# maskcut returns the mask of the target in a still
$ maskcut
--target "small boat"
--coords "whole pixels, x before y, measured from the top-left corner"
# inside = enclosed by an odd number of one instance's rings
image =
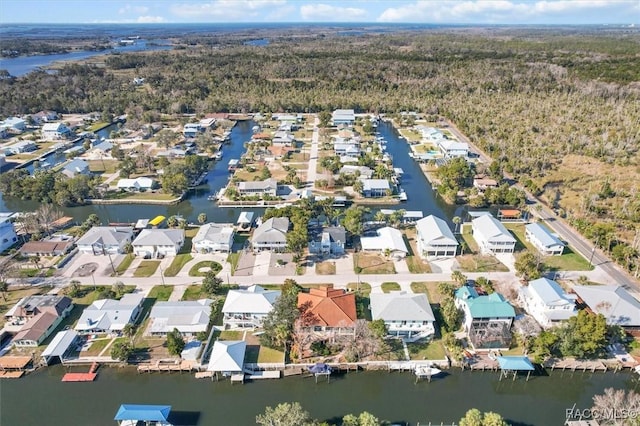
[[[222,159],[223,155],[223,152],[221,151],[216,152],[213,156],[213,159],[218,160]]]
[[[414,371],[414,374],[418,377],[431,377],[439,374],[443,371],[435,367],[431,366],[417,366]]]
[[[399,194],[399,200],[402,201],[407,201],[408,199],[408,197],[405,191],[403,189]]]

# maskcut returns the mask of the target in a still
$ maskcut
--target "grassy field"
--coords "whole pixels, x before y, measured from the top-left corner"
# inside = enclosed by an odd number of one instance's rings
[[[438,283],[434,282],[414,282],[410,283],[411,289],[414,293],[425,293],[428,299],[431,304],[438,304],[442,302],[443,296],[438,290]]]
[[[354,267],[357,268],[357,267],[361,268],[361,274],[394,274],[396,273],[393,261],[386,259],[382,256],[377,254],[363,253],[362,252],[354,254]]]
[[[103,349],[110,343],[112,339],[108,338],[102,338],[98,340],[94,340],[91,344],[89,348],[86,352],[82,353],[82,356],[98,356]]]
[[[186,288],[181,300],[197,300],[209,297],[207,293],[203,291],[202,286],[200,285],[191,285]]]
[[[404,237],[405,243],[409,249],[409,254],[406,258],[407,267],[411,273],[431,273],[432,271],[430,266],[428,262],[423,261],[419,254],[417,247],[416,232],[415,228],[409,228],[404,231]]]
[[[473,253],[477,253],[479,252],[479,248],[472,234],[472,229],[471,225],[467,225],[462,227],[462,237],[466,243],[469,250]]]
[[[322,261],[324,262],[316,263],[315,265],[315,269],[317,274],[320,275],[335,275],[336,271],[336,269],[335,262],[327,261]]]
[[[588,260],[583,257],[579,254],[574,252],[568,245],[561,256],[548,256],[544,258],[544,264],[546,268],[552,271],[586,271],[593,270],[593,266],[589,264]]]
[[[429,341],[420,341],[413,343],[407,343],[407,348],[408,348],[411,360],[441,360],[445,358],[445,350],[440,339],[436,339]]]
[[[240,256],[240,253],[235,252],[237,253],[230,253],[227,258],[227,262],[231,264],[231,268],[232,274],[235,273]]]
[[[392,291],[397,291],[401,290],[401,289],[400,285],[396,282],[384,282],[381,284],[381,288],[384,293],[388,293]]]
[[[369,283],[363,282],[358,283],[350,283],[346,286],[349,290],[356,291],[361,294],[367,296],[371,293],[371,287]]]
[[[244,332],[243,331],[233,330],[226,330],[221,332],[219,337],[217,339],[227,341],[232,340],[242,340]]]
[[[248,345],[246,349],[245,358],[245,363],[280,363],[284,362],[284,353],[280,351],[274,349],[259,345]]]
[[[189,276],[194,277],[202,277],[206,275],[206,272],[200,272],[200,269],[205,268],[209,268],[213,271],[217,273],[222,269],[222,265],[217,262],[213,261],[201,261],[192,266],[189,271]]]
[[[148,294],[147,298],[151,299],[155,299],[155,301],[168,301],[170,296],[173,291],[173,286],[167,285],[157,285],[152,288]]]
[[[494,256],[486,255],[468,255],[458,256],[457,260],[463,272],[508,272],[509,269],[503,264],[497,260]]]
[[[93,173],[97,173],[112,174],[116,172],[119,168],[119,161],[115,160],[92,160],[88,162],[90,171]]]
[[[138,267],[134,272],[133,277],[149,277],[155,273],[159,266],[161,262],[157,260],[143,260]]]
[[[175,277],[180,271],[184,266],[187,263],[194,258],[189,254],[183,253],[185,254],[178,254],[173,260],[170,266],[164,271],[164,275],[168,277]]]
[[[116,275],[121,275],[128,269],[135,258],[135,257],[131,252],[130,254],[126,254],[121,262],[116,268]]]

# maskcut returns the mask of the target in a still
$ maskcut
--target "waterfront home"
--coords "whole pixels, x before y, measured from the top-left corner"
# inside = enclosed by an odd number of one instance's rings
[[[333,111],[332,116],[332,122],[333,126],[337,126],[342,125],[352,126],[355,122],[355,111],[352,109],[338,109]]]
[[[262,196],[267,195],[275,197],[277,193],[278,185],[277,180],[272,178],[271,178],[260,181],[239,182],[237,186],[238,193],[242,196],[251,196],[258,195]]]
[[[51,123],[45,123],[42,128],[41,134],[43,140],[53,140],[62,139],[67,137],[71,134],[71,130],[63,123],[59,122],[55,122]]]
[[[149,332],[155,336],[166,336],[166,334],[176,329],[184,336],[193,336],[201,332],[206,332],[210,321],[212,299],[201,299],[194,301],[167,301],[154,303],[149,316],[150,320]]]
[[[100,154],[101,155],[106,155],[106,153],[110,151],[113,147],[113,143],[106,141],[100,143],[95,145],[92,149],[92,151],[93,151]]]
[[[478,175],[474,177],[473,182],[473,187],[477,188],[480,191],[484,191],[487,189],[492,188],[497,188],[498,186],[498,182],[494,179],[488,178],[482,175]]]
[[[357,318],[356,313],[355,294],[352,292],[348,292],[343,289],[334,289],[332,285],[315,288],[310,288],[308,292],[302,292],[298,294],[297,308],[306,307],[306,312],[311,315],[313,319],[311,323],[305,324],[301,324],[302,328],[302,332],[311,334],[315,337],[320,339],[333,338],[340,335],[354,336],[354,332],[355,322]]]
[[[143,192],[148,191],[154,189],[157,185],[155,180],[151,178],[147,177],[140,177],[133,179],[127,178],[119,179],[117,183],[117,188],[125,191],[134,192]]]
[[[70,161],[69,163],[65,164],[61,171],[61,173],[69,178],[73,178],[79,175],[91,175],[89,164],[84,160],[76,158]]]
[[[534,245],[539,252],[545,255],[562,255],[565,247],[565,244],[561,241],[544,226],[538,222],[525,225],[525,238]]]
[[[1,253],[11,248],[18,240],[14,225],[7,216],[0,216],[0,253]]]
[[[515,317],[515,309],[498,293],[493,293],[489,295],[480,295],[473,286],[466,285],[456,290],[454,301],[457,308],[462,310],[464,314],[463,327],[468,336],[471,343],[475,349],[508,349],[511,342],[511,326]]]
[[[329,227],[323,227],[320,229],[314,229],[310,232],[311,240],[308,247],[310,253],[326,255],[340,255],[344,254],[346,241],[346,231],[344,227],[340,226],[331,226]]]
[[[568,319],[577,314],[576,305],[576,294],[566,294],[558,283],[547,278],[541,278],[529,282],[527,286],[521,287],[519,291],[519,299],[522,305],[529,314],[544,328],[548,328]]]
[[[353,143],[337,143],[333,145],[335,155],[340,156],[346,156],[356,158],[360,156],[360,149],[359,144]]]
[[[225,328],[256,328],[261,327],[264,319],[273,308],[274,303],[280,297],[281,291],[277,290],[266,290],[262,287],[258,285],[253,285],[244,290],[231,290],[229,291],[222,309],[223,315],[223,324]]]
[[[185,232],[181,229],[143,229],[132,243],[133,251],[136,256],[141,256],[147,258],[153,258],[167,256],[176,256],[185,241]]]
[[[254,251],[268,250],[279,251],[283,251],[286,249],[287,243],[286,235],[289,227],[289,219],[286,217],[279,217],[275,218],[270,218],[259,226],[254,232],[251,238],[251,244]]]
[[[24,244],[19,250],[20,254],[24,256],[33,256],[50,257],[63,255],[69,252],[73,246],[74,242],[72,237],[51,237],[47,239],[39,241],[30,241]]]
[[[34,151],[38,148],[35,142],[28,140],[22,140],[24,141],[19,141],[9,146],[4,147],[3,151],[7,155],[15,155]]]
[[[363,196],[369,198],[383,197],[389,195],[391,192],[391,190],[388,179],[362,179],[363,188],[362,193]]]
[[[192,240],[192,251],[199,253],[222,252],[231,252],[234,238],[235,230],[233,225],[228,223],[208,223],[201,226]]]
[[[423,211],[403,210],[402,208],[403,212],[401,219],[402,224],[413,224],[415,225],[418,221],[424,217]],[[380,212],[386,216],[390,216],[399,210],[393,209],[380,209]]]
[[[230,375],[236,373],[243,373],[244,360],[247,345],[245,341],[226,341],[216,340],[210,355],[207,370],[216,373],[220,372],[224,375]]]
[[[426,259],[455,257],[459,243],[446,222],[442,219],[433,215],[430,215],[416,222],[416,232],[417,248],[420,256]]]
[[[501,222],[490,215],[482,215],[472,220],[472,232],[475,239],[479,246],[482,253],[490,253],[494,254],[501,253],[513,253],[515,249],[516,240]]]
[[[41,356],[46,365],[50,365],[57,357],[62,364],[69,354],[75,352],[75,345],[78,339],[78,333],[74,330],[63,330],[65,331],[58,332],[44,350]]]
[[[427,297],[424,293],[415,294],[402,291],[393,291],[389,293],[371,293],[370,298],[370,305],[372,320],[382,319],[387,327],[388,333],[391,336],[402,337],[408,340],[413,341],[424,338],[429,338],[433,336],[435,332],[434,324],[435,318]]]
[[[16,132],[20,133],[26,130],[26,122],[24,119],[17,117],[9,117],[0,123],[0,128],[2,128]]]
[[[364,236],[360,238],[362,250],[379,252],[380,254],[387,255],[392,258],[398,259],[406,257],[409,251],[403,238],[402,232],[394,228],[388,227],[384,227],[375,231],[376,236]]]
[[[293,146],[295,142],[294,136],[290,133],[286,131],[277,131],[274,135],[272,140],[272,144],[276,146]]]
[[[139,314],[141,311],[144,298],[143,294],[136,294],[130,293],[124,295],[120,300],[106,299],[96,300],[84,310],[74,329],[82,334],[103,333],[121,333],[126,324],[135,323]]]
[[[185,124],[183,130],[183,134],[185,138],[195,138],[202,130],[200,123],[187,123],[189,124]]]
[[[65,296],[45,295],[36,295],[23,298],[5,314],[6,321],[5,330],[11,332],[15,333],[12,342],[15,346],[22,347],[35,347],[40,345],[55,329],[63,319],[67,317],[73,308],[73,304],[70,298]]]
[[[339,170],[339,174],[344,174],[348,175],[352,174],[356,174],[361,177],[369,179],[373,176],[374,171],[370,168],[366,166],[350,165],[345,165]]]
[[[467,157],[469,152],[469,147],[467,143],[457,141],[455,140],[443,139],[438,142],[438,148],[445,158]]]
[[[55,111],[47,110],[43,110],[36,113],[31,116],[33,120],[36,124],[40,124],[49,122],[54,121],[59,119],[58,113]]]
[[[134,234],[132,227],[109,227],[97,226],[91,228],[82,236],[76,242],[79,252],[96,255],[115,254],[119,254],[124,253],[125,246],[132,241]]]
[[[427,139],[433,141],[439,141],[445,139],[445,135],[439,130],[435,128],[422,125],[415,126],[415,130],[421,134],[422,138]]]
[[[640,335],[640,302],[625,289],[618,285],[597,285],[581,286],[575,285],[572,289],[578,296],[578,303],[586,305],[590,311],[596,314],[601,314],[606,318],[607,324],[621,326],[627,331],[637,336]]]
[[[216,127],[216,119],[212,117],[205,117],[199,121],[200,128],[203,130],[210,129],[212,129]]]

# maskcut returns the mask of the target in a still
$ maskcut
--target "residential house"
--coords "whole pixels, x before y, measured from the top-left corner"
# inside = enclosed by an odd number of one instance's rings
[[[424,338],[429,338],[433,336],[435,332],[434,324],[435,318],[428,300],[426,294],[422,293],[415,294],[402,291],[397,292],[396,291],[388,293],[371,293],[370,298],[370,304],[372,319],[375,320],[382,319],[387,327],[388,333],[391,336],[402,337],[412,341]]]
[[[370,168],[366,166],[348,165],[344,165],[339,171],[340,174],[358,174],[358,176],[368,179],[371,179],[374,171]]]
[[[545,255],[562,255],[564,250],[565,244],[545,227],[541,224],[536,222],[525,225],[525,238],[534,245],[539,252]]]
[[[229,375],[235,373],[244,374],[244,361],[246,349],[246,341],[226,341],[216,340],[210,355],[207,370],[216,373],[220,372],[224,375]]]
[[[625,289],[618,285],[592,285],[588,286],[573,286],[573,290],[578,296],[578,304],[584,304],[594,313],[604,315],[608,324],[621,326],[627,331],[637,336],[640,336],[640,302]]]
[[[273,308],[274,304],[281,294],[280,290],[266,290],[262,287],[258,285],[254,285],[244,290],[231,290],[229,291],[222,309],[223,315],[223,325],[227,328],[256,328],[261,327],[264,319]]]
[[[16,333],[12,340],[13,344],[20,347],[35,347],[40,345],[55,329],[63,319],[67,317],[73,308],[73,304],[70,298],[65,296],[45,295],[37,295],[23,298],[5,314],[6,321],[5,330]]]
[[[544,328],[548,328],[577,314],[576,305],[576,294],[566,294],[558,283],[547,278],[541,278],[529,282],[527,286],[521,287],[519,291],[519,298],[522,305],[529,314]]]
[[[276,197],[278,186],[277,180],[272,178],[261,181],[239,182],[237,187],[238,193],[242,196],[267,195]]]
[[[117,188],[125,191],[136,192],[143,192],[151,190],[156,186],[156,182],[154,179],[147,177],[139,177],[134,179],[127,178],[119,179],[117,184]]]
[[[286,235],[289,227],[289,219],[286,217],[278,217],[276,218],[271,218],[264,222],[255,230],[251,239],[251,243],[254,251],[266,250],[283,251],[286,249],[287,243]]]
[[[181,229],[143,229],[132,243],[133,251],[136,256],[142,256],[146,258],[152,258],[177,255],[185,240],[185,232]]]
[[[473,182],[473,186],[479,190],[480,191],[484,191],[487,189],[492,188],[497,188],[498,186],[498,182],[494,179],[492,179],[482,175],[477,175],[476,177],[475,175]]]
[[[472,232],[475,239],[479,246],[482,253],[490,253],[494,254],[501,253],[513,253],[515,249],[516,240],[501,222],[490,215],[482,215],[472,220]]]
[[[204,118],[199,121],[200,128],[204,130],[208,129],[212,129],[216,127],[216,119],[214,118]]]
[[[294,136],[290,133],[286,131],[277,131],[274,135],[272,140],[272,144],[278,146],[293,146],[295,142]]]
[[[187,123],[189,124],[185,124],[183,130],[183,134],[185,138],[195,138],[202,130],[200,123]]]
[[[463,311],[464,315],[463,325],[474,348],[479,349],[508,349],[511,342],[511,326],[515,317],[515,309],[498,293],[493,293],[489,295],[479,295],[474,287],[466,285],[456,290],[454,301],[456,306]]]
[[[416,222],[416,231],[417,249],[421,257],[427,259],[452,257],[456,256],[459,243],[455,237],[447,223],[442,219],[433,215],[430,215]]]
[[[19,250],[20,254],[24,256],[44,256],[48,257],[64,255],[70,251],[74,244],[73,238],[69,237],[53,237],[40,241],[30,241],[24,244]]]
[[[9,217],[4,216],[0,216],[0,253],[1,253],[11,248],[18,240],[14,225],[9,219]]]
[[[307,307],[307,313],[312,315],[314,319],[312,323],[308,324],[304,324],[302,328],[303,332],[311,333],[320,338],[332,338],[338,335],[354,335],[355,322],[357,318],[356,313],[355,294],[341,289],[334,289],[332,285],[322,287],[309,289],[309,292],[302,292],[298,294],[298,308]]]
[[[362,250],[367,251],[376,251],[394,258],[404,258],[408,253],[408,249],[403,238],[402,232],[394,228],[388,227],[384,227],[376,230],[376,236],[364,236],[360,238]]]
[[[81,237],[76,242],[79,252],[96,255],[117,254],[124,253],[125,246],[132,241],[134,234],[132,227],[109,227],[97,226],[91,228]]]
[[[356,158],[360,156],[360,149],[359,144],[353,143],[335,143],[334,146],[335,155],[340,156],[347,156]]]
[[[444,134],[439,130],[435,128],[419,125],[414,128],[421,134],[422,138],[427,139],[433,141],[438,141],[442,140],[446,138]]]
[[[71,134],[71,130],[63,123],[59,122],[55,122],[51,123],[48,122],[43,125],[42,130],[42,139],[47,140],[54,140],[61,139],[65,138]]]
[[[113,148],[113,143],[106,141],[104,141],[100,143],[95,145],[92,149],[94,151],[100,154],[104,155],[108,152]]]
[[[28,140],[22,140],[4,148],[5,155],[14,155],[34,151],[38,148],[35,142]]]
[[[384,179],[362,179],[363,188],[362,192],[364,197],[370,198],[383,197],[388,195],[391,191],[390,185],[388,180]]]
[[[20,133],[26,130],[26,122],[24,119],[17,117],[9,117],[0,123],[0,127],[13,131]]]
[[[184,336],[193,336],[199,333],[207,331],[211,312],[212,299],[201,299],[196,301],[167,301],[155,303],[150,312],[150,322],[149,331],[152,335],[159,336],[166,336],[166,334],[176,329]]]
[[[338,109],[332,112],[332,122],[334,126],[344,125],[351,126],[355,123],[355,111],[352,109]]]
[[[309,253],[328,255],[326,254],[334,255],[340,255],[344,254],[346,241],[346,231],[344,227],[340,226],[321,227],[320,232],[312,232],[312,239],[309,243]]]
[[[197,253],[222,252],[231,252],[234,239],[235,229],[232,224],[213,223],[209,223],[201,226],[192,240],[193,251]]]
[[[44,110],[36,113],[32,115],[32,118],[36,124],[40,124],[49,122],[54,121],[59,119],[57,112],[49,110]]]
[[[103,333],[121,333],[125,326],[130,323],[134,323],[137,319],[138,315],[141,311],[144,298],[143,294],[136,294],[130,293],[124,295],[120,300],[106,299],[96,300],[84,310],[74,329],[82,334]]]
[[[61,173],[69,178],[73,178],[79,175],[91,175],[89,164],[84,160],[76,158],[72,160],[68,163],[62,168]]]
[[[467,143],[457,141],[455,140],[443,139],[438,141],[438,147],[441,152],[445,158],[467,157],[469,152],[469,147]]]

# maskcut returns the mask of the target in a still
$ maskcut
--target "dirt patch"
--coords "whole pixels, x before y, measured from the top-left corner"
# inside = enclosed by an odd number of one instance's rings
[[[256,259],[255,255],[251,252],[247,251],[242,251],[240,255],[234,274],[234,276],[249,276],[253,274],[253,270]]]
[[[81,265],[79,268],[76,269],[72,275],[72,277],[85,277],[90,276],[95,273],[95,272],[98,268],[99,265],[96,263],[89,263]]]
[[[293,255],[288,253],[274,253],[271,257],[269,268],[269,276],[288,276],[295,275],[296,269],[296,264],[293,260]]]

